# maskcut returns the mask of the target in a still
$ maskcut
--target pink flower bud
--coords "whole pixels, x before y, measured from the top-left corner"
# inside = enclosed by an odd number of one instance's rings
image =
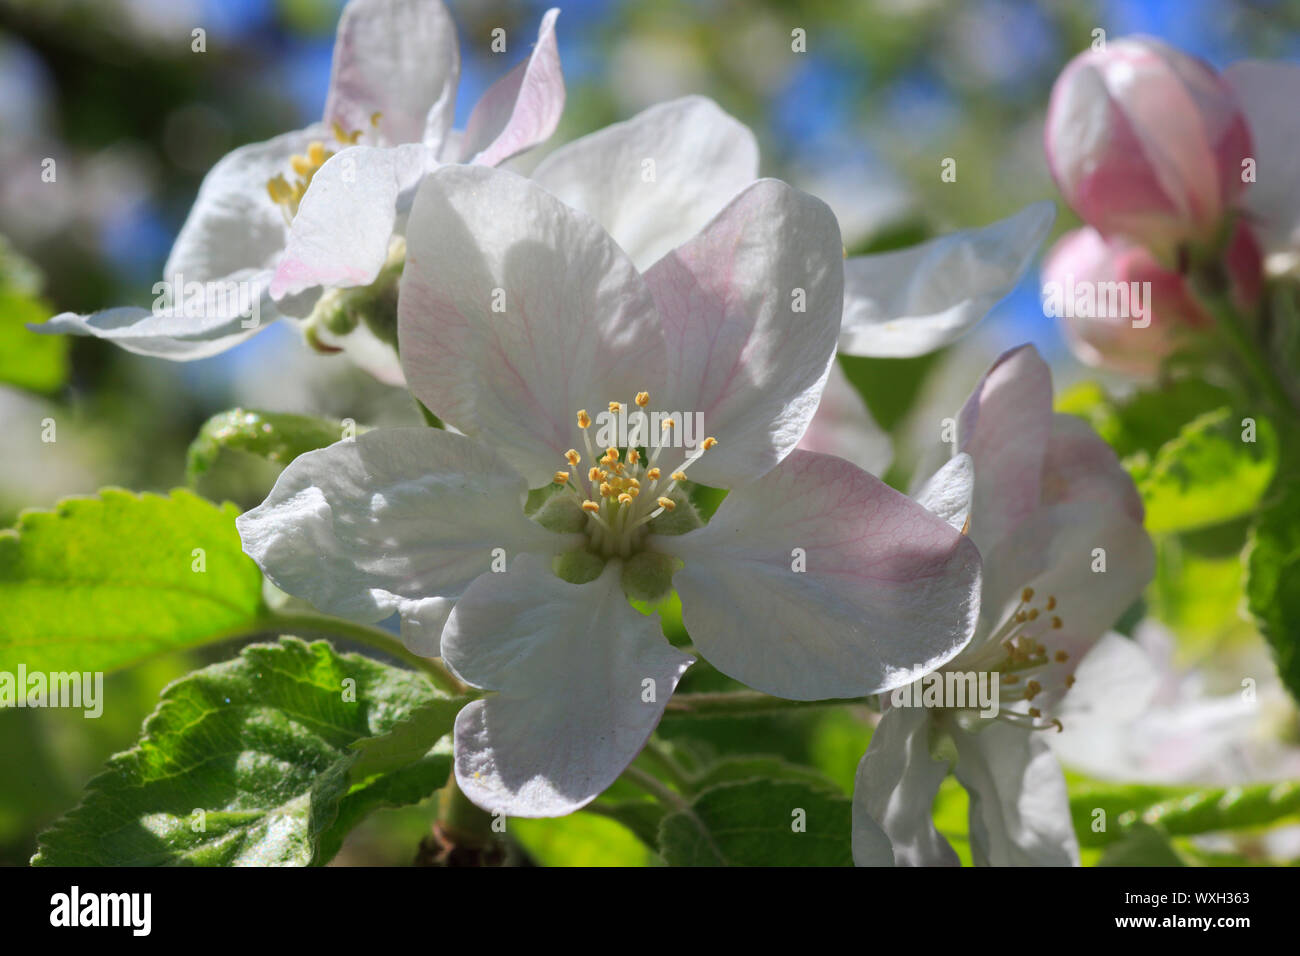
[[[1049,252],[1042,269],[1045,312],[1060,318],[1066,339],[1075,353],[1083,362],[1145,377],[1154,374],[1162,360],[1176,348],[1184,336],[1212,326],[1213,318],[1197,301],[1184,277],[1158,263],[1148,249],[1120,240],[1108,242],[1095,229],[1085,228],[1066,233]],[[1249,311],[1257,303],[1262,285],[1262,253],[1250,228],[1239,222],[1224,253],[1223,261],[1237,308]]]
[[[1044,134],[1048,163],[1061,192],[1078,214],[1108,239],[1124,238],[1147,247],[1162,262],[1173,265],[1180,243],[1209,243],[1243,188],[1242,161],[1251,154],[1251,134],[1233,91],[1211,67],[1152,38],[1126,38],[1076,56],[1060,75],[1053,88]]]

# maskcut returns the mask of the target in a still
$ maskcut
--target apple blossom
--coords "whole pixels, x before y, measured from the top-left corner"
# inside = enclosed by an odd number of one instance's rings
[[[971,854],[977,864],[1071,864],[1078,860],[1063,776],[1040,732],[1058,727],[1057,713],[1081,659],[1140,593],[1154,571],[1153,548],[1141,524],[1143,510],[1135,488],[1110,448],[1080,419],[1053,413],[1050,371],[1032,347],[1024,346],[1001,356],[977,387],[958,417],[959,453],[928,480],[917,498],[956,527],[966,527],[985,562],[981,614],[973,640],[939,670],[943,675],[999,675],[1000,706],[992,720],[965,706],[908,706],[891,695],[858,770],[854,798],[854,858],[861,865],[956,864],[957,856],[933,825],[930,811],[936,791],[951,768],[970,795]]]
[[[1067,201],[1086,222],[1110,240],[1119,237],[1146,246],[1162,263],[1173,266],[1182,245],[1213,247],[1219,240],[1223,223],[1243,190],[1243,161],[1251,156],[1251,134],[1237,98],[1229,84],[1207,64],[1154,39],[1134,36],[1077,55],[1059,76],[1053,88],[1045,129],[1045,144],[1050,170]]]
[[[371,622],[399,612],[404,640],[420,654],[438,655],[470,685],[497,692],[464,707],[455,724],[455,773],[463,792],[485,809],[523,816],[562,815],[586,804],[621,774],[649,736],[690,657],[665,642],[655,614],[643,615],[626,598],[656,602],[676,588],[692,640],[717,668],[761,691],[794,699],[860,696],[903,684],[957,654],[974,626],[980,564],[973,544],[945,522],[846,461],[795,449],[815,408],[834,354],[843,292],[840,231],[825,205],[775,180],[758,180],[734,198],[695,235],[642,273],[600,224],[521,176],[480,166],[443,166],[425,177],[411,209],[399,305],[400,356],[414,395],[464,435],[429,429],[376,430],[298,458],[284,471],[266,502],[237,520],[244,546],[275,584],[326,612]],[[680,483],[688,478],[733,490],[703,526]],[[598,440],[613,418],[641,429],[658,408],[674,423],[605,447]],[[678,445],[676,431],[701,412],[709,433]],[[523,505],[530,486],[547,500],[530,516]],[[805,311],[789,306],[795,288],[804,291]]]
[[[218,162],[207,175],[164,269],[164,284],[185,286],[168,290],[176,301],[192,286],[209,290],[198,308],[170,307],[160,300],[154,309],[124,306],[85,316],[65,312],[33,330],[100,337],[136,353],[178,360],[204,358],[234,346],[282,316],[305,317],[319,304],[319,290],[303,288],[292,295],[275,294],[274,282],[297,218],[309,209],[306,202],[323,171],[345,171],[357,191],[369,188],[362,172],[372,154],[388,158],[389,186],[410,182],[408,168],[447,153],[453,142],[464,141],[476,162],[497,162],[550,136],[565,99],[553,30],[557,9],[543,16],[537,47],[527,61],[488,90],[471,115],[468,132],[458,140],[451,131],[460,66],[455,26],[440,0],[349,0],[339,21],[323,120],[302,130],[238,148]],[[319,321],[304,326],[310,342],[325,351],[349,350],[360,363],[385,378],[385,351],[365,327],[341,339]],[[364,303],[326,303],[326,311],[356,314]],[[390,255],[386,236],[373,272],[377,275]],[[366,223],[347,222],[348,230],[362,229]],[[365,248],[362,237],[352,236],[359,250]]]

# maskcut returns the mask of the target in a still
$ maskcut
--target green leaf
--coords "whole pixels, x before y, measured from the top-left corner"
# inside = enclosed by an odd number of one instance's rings
[[[790,763],[777,756],[763,755],[726,757],[710,765],[690,780],[690,787],[694,793],[721,784],[758,779],[796,781],[820,789],[838,791],[838,785],[816,769]]]
[[[1185,862],[1172,845],[1169,837],[1162,829],[1146,824],[1137,824],[1127,830],[1122,838],[1108,846],[1096,865],[1107,867],[1147,867],[1186,866]]]
[[[421,800],[446,780],[451,758],[427,753],[448,730],[462,701],[441,698],[423,676],[354,654],[339,654],[327,643],[284,638],[277,644],[251,645],[235,659],[202,669],[166,687],[135,748],[110,758],[106,772],[91,780],[82,803],[40,836],[35,865],[301,865],[325,863],[341,844],[343,832],[371,808]]]
[[[50,317],[53,310],[38,297],[40,279],[30,263],[13,253],[7,242],[0,235],[0,383],[13,385],[33,391],[47,393],[58,389],[66,380],[68,368],[67,353],[67,337],[60,335],[45,335],[33,332],[26,327],[28,323],[42,323]]]
[[[556,819],[536,819],[510,818],[507,828],[531,858],[540,865],[552,867],[601,867],[648,866],[655,862],[654,852],[615,819],[583,812]]]
[[[602,799],[589,804],[583,811],[608,818],[621,824],[648,847],[657,849],[659,828],[668,811],[660,804],[650,799],[608,800]]]
[[[1121,401],[1112,399],[1098,383],[1087,381],[1068,387],[1058,394],[1055,405],[1057,411],[1084,418],[1115,450],[1121,459],[1142,453],[1153,455],[1163,445],[1176,437],[1182,425],[1205,413],[1218,410],[1230,404],[1231,396],[1228,392],[1201,379],[1183,378],[1163,383],[1159,387],[1140,391]]]
[[[1280,498],[1260,512],[1250,537],[1246,553],[1247,580],[1245,588],[1248,609],[1273,649],[1279,675],[1294,699],[1300,702],[1300,486],[1292,480],[1285,488]]]
[[[765,865],[798,866],[851,866],[851,802],[843,796],[800,782],[755,780],[718,785],[700,793],[685,808],[668,815],[662,822],[659,835],[660,854],[669,866]]]
[[[1300,814],[1300,782],[1282,782],[1223,788],[1174,787],[1151,785],[1092,785],[1072,793],[1070,799],[1071,813],[1081,846],[1104,846],[1120,840],[1137,825],[1157,826],[1172,837],[1269,825]],[[1104,820],[1105,829],[1098,832],[1092,829],[1096,820]],[[1096,815],[1098,810],[1104,811],[1104,817]]]
[[[194,646],[252,625],[263,614],[262,574],[244,553],[233,520],[237,513],[232,506],[218,507],[182,489],[166,497],[106,489],[96,498],[67,498],[50,511],[25,512],[14,529],[0,532],[0,670],[14,672],[21,663],[29,671],[107,671],[134,663],[154,654]]]
[[[1243,440],[1247,427],[1226,407],[1197,417],[1182,428],[1176,437],[1162,445],[1150,462],[1130,459],[1127,463],[1146,506],[1146,528],[1153,533],[1185,531],[1229,521],[1253,512],[1270,483],[1277,465],[1278,443],[1273,427],[1262,418],[1255,423],[1255,441]]]
[[[286,465],[299,455],[337,442],[349,433],[344,422],[293,414],[237,408],[214,415],[203,425],[188,449],[186,471],[187,479],[192,485],[212,469],[223,450],[235,450],[257,456],[276,464]],[[362,432],[353,425],[351,434]]]

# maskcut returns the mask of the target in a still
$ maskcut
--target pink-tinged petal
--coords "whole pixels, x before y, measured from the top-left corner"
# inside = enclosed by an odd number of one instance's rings
[[[460,65],[455,25],[441,0],[349,0],[339,22],[324,117],[327,126],[336,123],[346,132],[360,131],[366,138],[376,133],[381,145],[424,142],[436,147],[452,124]],[[377,127],[371,120],[379,112]]]
[[[893,454],[892,442],[888,434],[878,426],[858,392],[850,383],[838,363],[833,363],[817,411],[797,447],[801,449],[840,457],[877,476],[883,475],[891,463]]]
[[[545,141],[556,129],[564,106],[565,90],[555,31],[555,22],[560,10],[552,7],[543,17],[536,44],[529,58],[496,82],[486,91],[471,112],[460,146],[461,161],[494,166]]]
[[[842,459],[797,450],[764,477],[730,494],[706,526],[677,538],[650,537],[650,546],[677,555],[686,565],[674,577],[686,629],[710,662],[730,676],[768,694],[799,700],[865,696],[906,684],[953,658],[970,639],[978,614],[981,560],[972,543],[940,518]]]
[[[1045,506],[1078,501],[1093,501],[1111,505],[1125,514],[1136,523],[1141,524],[1144,512],[1141,498],[1132,479],[1119,462],[1115,452],[1088,423],[1072,415],[1054,414],[1043,468],[1041,501]]]
[[[423,653],[436,652],[436,638],[449,605],[474,578],[490,569],[496,548],[511,556],[526,551],[553,553],[573,544],[571,537],[550,533],[523,516],[526,482],[499,457],[469,439],[429,427],[376,430],[300,456],[284,470],[265,502],[236,519],[244,548],[275,585],[324,612],[363,622],[381,621],[396,611],[402,613],[404,636]]]
[[[1300,140],[1300,112],[1296,107],[1300,99],[1300,66],[1290,63],[1249,61],[1231,65],[1225,72],[1225,79],[1237,94],[1249,124],[1256,164],[1255,181],[1244,183],[1243,201],[1264,244],[1269,271],[1274,274],[1293,273],[1300,267],[1300,151],[1295,146]]]
[[[498,693],[465,706],[456,719],[454,739],[456,780],[462,791],[483,809],[520,817],[562,816],[581,808],[608,787],[633,760],[651,734],[679,680],[693,659],[670,646],[662,636],[657,616],[644,616],[630,606],[620,587],[620,562],[611,560],[598,580],[578,586],[557,578],[542,558],[523,554],[504,573],[484,575],[468,588],[447,621],[441,642],[447,664],[468,683]]]
[[[1042,471],[1052,420],[1052,387],[1050,371],[1034,348],[1026,345],[1005,353],[995,362],[962,408],[958,421],[960,450],[970,454],[974,464],[975,483],[969,532],[983,553],[1037,508],[1040,500]]]
[[[388,256],[399,212],[409,207],[415,188],[427,171],[438,166],[434,149],[418,143],[391,148],[360,146],[344,149],[325,162],[315,173],[292,222],[286,248],[271,285],[271,294],[278,299],[315,287],[342,288],[368,285],[376,279]]]
[[[798,444],[815,412],[834,356],[843,296],[842,252],[837,222],[826,204],[777,180],[759,180],[734,199],[697,236],[656,263],[645,275],[661,320],[668,353],[668,409],[701,416],[705,433],[720,442],[691,467],[691,478],[710,485],[730,488],[766,473]]]
[[[500,449],[535,487],[549,482],[567,449],[585,447],[574,416],[582,408],[594,416],[611,401],[629,402],[638,391],[660,392],[664,378],[664,345],[653,301],[635,266],[593,219],[568,207],[534,183],[506,171],[477,166],[444,166],[427,176],[419,191],[407,225],[407,259],[399,294],[399,349],[406,379],[415,395],[442,419]]]
[[[1013,290],[1046,238],[1055,217],[1055,203],[1043,200],[989,226],[956,232],[902,250],[851,258],[845,262],[845,303],[839,349],[842,354],[883,357],[909,357],[927,354],[956,340],[980,322],[993,306]]]
[[[1079,866],[1078,844],[1074,833],[1064,776],[1043,735],[997,721],[973,734],[954,733],[958,756],[954,773],[970,795],[970,834],[973,863],[980,866]]]
[[[931,757],[929,738],[933,724],[926,708],[893,707],[886,710],[857,769],[853,797],[853,856],[857,866],[960,866],[960,860],[946,839],[934,827],[932,809],[938,788],[948,774],[948,762]],[[886,838],[883,845],[877,835],[882,831]]]
[[[596,218],[643,271],[671,250],[693,238],[735,195],[758,178],[758,147],[752,132],[706,97],[692,96],[654,105],[626,121],[614,124],[560,147],[540,163],[531,177],[570,205]]]

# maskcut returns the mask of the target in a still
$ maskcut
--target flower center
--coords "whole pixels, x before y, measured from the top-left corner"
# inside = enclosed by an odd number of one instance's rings
[[[680,413],[648,413],[649,393],[640,391],[634,399],[635,409],[618,402],[609,402],[607,422],[614,422],[616,430],[602,424],[597,438],[618,435],[626,441],[620,446],[615,440],[599,451],[591,436],[592,418],[584,408],[576,416],[585,449],[585,457],[575,448],[565,453],[567,468],[556,472],[552,480],[577,497],[586,516],[586,531],[591,551],[603,557],[628,557],[639,551],[649,531],[649,522],[678,507],[673,495],[691,465],[719,442],[708,436],[691,449],[683,465],[666,475],[657,464],[663,446],[675,444],[674,431],[682,426]]]
[[[1075,683],[1075,676],[1064,667],[1070,660],[1068,652],[1059,646],[1052,646],[1064,623],[1058,612],[1056,597],[1049,595],[1042,603],[1036,602],[1034,588],[1027,587],[1022,590],[1019,602],[987,642],[978,662],[1000,674],[1000,696],[1004,703],[1026,702],[1032,704],[1024,711],[1009,708],[999,709],[998,718],[1032,730],[1063,729],[1060,720],[1054,717],[1044,717],[1042,710],[1031,703],[1048,688],[1067,690]]]
[[[266,187],[271,200],[280,207],[287,225],[291,223],[298,210],[301,201],[315,174],[326,161],[337,153],[321,141],[312,141],[308,146],[306,154],[296,154],[289,158],[293,179],[287,179],[283,172],[268,180]],[[333,136],[341,148],[356,144],[363,134],[361,130],[345,131],[336,121],[333,125]],[[377,127],[382,116],[381,112],[375,112],[370,119],[372,129]]]

